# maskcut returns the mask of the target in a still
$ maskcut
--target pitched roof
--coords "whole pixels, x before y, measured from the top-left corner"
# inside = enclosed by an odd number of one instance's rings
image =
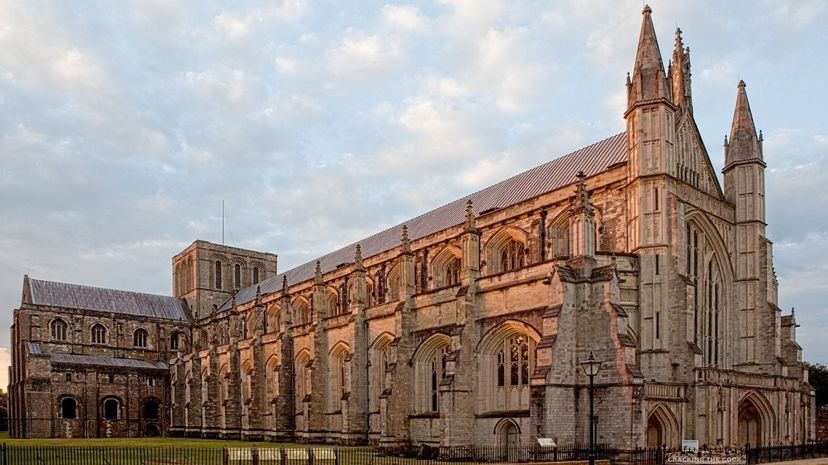
[[[121,358],[93,355],[84,355],[61,353],[47,353],[53,364],[93,366],[134,369],[161,370],[165,371],[169,369],[169,365],[163,362],[137,359]]]
[[[102,288],[40,280],[28,278],[29,303],[36,305],[79,309],[124,314],[134,316],[186,321],[191,319],[189,313],[183,300],[174,297]]]
[[[340,265],[353,262],[357,243],[361,245],[362,257],[369,257],[392,249],[400,244],[403,225],[407,225],[410,239],[415,240],[460,224],[465,220],[466,201],[471,199],[477,212],[504,208],[555,190],[575,182],[577,173],[582,170],[588,177],[606,171],[611,165],[627,161],[626,131],[618,134],[541,165],[407,221],[320,257],[322,273],[331,271]],[[280,290],[285,275],[289,284],[296,284],[314,277],[316,259],[240,291],[235,295],[236,303],[241,304],[254,300],[257,286],[261,286],[262,295]],[[229,309],[232,301],[226,301],[220,310]]]

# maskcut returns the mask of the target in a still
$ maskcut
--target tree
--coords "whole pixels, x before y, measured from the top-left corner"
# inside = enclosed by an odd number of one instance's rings
[[[810,364],[812,363],[804,362],[809,371],[809,382],[814,387],[816,395],[816,408],[818,409],[822,406],[828,404],[828,367],[818,363]]]

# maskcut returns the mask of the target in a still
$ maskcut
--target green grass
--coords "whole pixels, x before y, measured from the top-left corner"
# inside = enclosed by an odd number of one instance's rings
[[[248,441],[181,438],[79,438],[67,439],[63,438],[51,439],[10,439],[7,432],[2,432],[0,436],[0,443],[4,443],[8,446],[53,447],[71,447],[136,448],[196,448],[219,449],[225,447],[249,447],[254,444],[258,447],[307,447],[307,445],[291,443],[252,442]]]

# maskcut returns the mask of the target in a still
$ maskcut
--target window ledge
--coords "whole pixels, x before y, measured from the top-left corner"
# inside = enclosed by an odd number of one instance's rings
[[[417,414],[409,415],[409,418],[439,418],[441,413],[437,412],[424,412]]]
[[[530,412],[527,408],[526,410],[516,410],[496,411],[492,411],[481,413],[475,415],[476,418],[494,418],[505,417],[522,418],[526,418],[530,417]]]

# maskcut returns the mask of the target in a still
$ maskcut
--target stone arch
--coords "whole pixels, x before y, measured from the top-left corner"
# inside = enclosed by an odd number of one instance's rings
[[[549,250],[548,257],[553,258],[564,258],[569,256],[569,222],[570,214],[569,209],[563,209],[549,224],[547,228],[547,239]]]
[[[291,308],[293,313],[293,320],[294,325],[303,325],[312,322],[309,302],[304,296],[299,296],[294,298],[291,304]]]
[[[752,447],[758,447],[770,445],[775,427],[774,420],[775,418],[773,408],[765,396],[758,392],[751,390],[742,395],[738,401],[737,416],[738,433],[737,442],[741,447],[748,443]]]
[[[727,366],[739,361],[739,357],[745,356],[744,350],[740,352],[735,349],[738,342],[730,339],[725,328],[733,322],[731,299],[733,284],[735,277],[733,267],[727,247],[713,224],[704,213],[698,210],[693,210],[686,215],[686,275],[695,282],[693,299],[698,303],[695,305],[694,326],[695,341],[701,350],[704,364],[710,366]],[[697,239],[700,234],[701,238],[700,244]]]
[[[219,368],[219,387],[221,420],[220,424],[223,428],[226,427],[227,421],[227,405],[229,398],[229,365],[225,363]]]
[[[58,397],[57,407],[58,413],[58,418],[65,420],[73,420],[81,418],[81,406],[77,398],[68,394],[66,394]]]
[[[266,333],[280,332],[281,314],[281,305],[277,302],[273,302],[267,306],[266,315]]]
[[[692,210],[685,215],[685,219],[687,223],[692,223],[702,231],[705,236],[711,243],[716,254],[720,258],[720,262],[726,265],[722,270],[729,283],[733,281],[735,274],[729,257],[728,248],[713,224],[701,210]]]
[[[412,358],[415,371],[415,386],[414,409],[416,413],[439,412],[439,385],[445,373],[447,358],[452,346],[451,339],[448,335],[436,332],[423,341],[416,349]]]
[[[389,270],[386,275],[386,291],[387,295],[386,302],[391,302],[401,300],[401,291],[403,286],[402,279],[402,266],[400,261],[397,261]]]
[[[527,251],[528,239],[528,234],[523,230],[513,226],[503,226],[487,240],[484,248],[487,265],[487,274],[494,274],[523,268],[528,262],[528,255]]]
[[[451,245],[447,245],[435,254],[431,262],[432,288],[439,288],[453,286],[459,284],[459,280],[461,264],[461,252],[458,247]]]
[[[253,367],[251,359],[247,358],[241,364],[241,368],[240,372],[241,376],[241,384],[242,404],[249,404],[252,399],[253,387]]]
[[[278,355],[274,354],[268,358],[265,365],[266,369],[266,383],[267,387],[266,390],[267,396],[273,399],[277,398],[279,395],[279,368],[280,364]]]
[[[110,332],[108,326],[101,322],[95,322],[90,325],[90,341],[95,344],[107,344],[108,342]]]
[[[520,440],[521,430],[519,424],[511,418],[502,418],[494,426],[493,431],[497,445],[500,449],[500,455],[502,460],[512,461],[516,461],[519,455]]]
[[[50,321],[49,325],[50,331],[50,335],[53,340],[66,341],[68,332],[69,325],[63,318],[59,317],[55,317]]]
[[[327,398],[326,408],[328,412],[336,412],[341,410],[341,401],[345,395],[349,390],[349,381],[348,370],[350,351],[349,345],[341,340],[333,345],[328,354],[328,374],[327,378],[328,384],[327,388],[328,393]]]
[[[538,331],[528,324],[515,320],[509,320],[496,326],[483,335],[477,347],[478,375],[478,403],[477,407],[479,412],[519,410],[529,410],[529,380],[535,364],[535,347],[540,338]]]
[[[110,395],[101,399],[100,415],[103,420],[108,421],[114,421],[122,419],[122,406],[123,404],[120,398],[116,396]]]
[[[294,381],[295,385],[294,389],[296,406],[296,412],[300,413],[304,411],[303,406],[304,398],[310,395],[312,387],[311,370],[311,355],[309,349],[301,349],[294,358]]]
[[[663,402],[656,402],[648,411],[647,417],[646,444],[647,448],[660,448],[665,445],[668,448],[676,448],[679,446],[678,439],[680,428],[677,420],[671,410]]]
[[[344,313],[343,307],[340,303],[339,294],[336,288],[332,286],[326,286],[323,295],[322,304],[324,307],[324,311],[327,316],[333,316]]]
[[[147,397],[142,401],[141,406],[141,416],[143,420],[158,420],[162,418],[161,409],[161,401],[156,397]]]
[[[369,348],[369,376],[368,380],[369,402],[369,413],[375,412],[379,410],[380,402],[380,397],[385,387],[385,374],[388,367],[391,362],[391,347],[394,337],[391,333],[384,332],[376,337]]]
[[[371,307],[377,304],[377,300],[375,294],[375,286],[373,278],[371,278],[370,274],[366,273],[365,275],[366,295],[366,307]]]
[[[225,269],[228,265],[229,262],[226,256],[219,254],[212,254],[210,258],[210,265],[209,269],[210,273],[210,287],[221,290],[226,288],[224,284],[227,279],[227,274]]]

